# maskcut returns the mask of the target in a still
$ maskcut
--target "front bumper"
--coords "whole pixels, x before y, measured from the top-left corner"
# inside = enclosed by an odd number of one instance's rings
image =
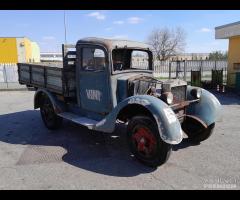
[[[186,115],[187,117],[186,113],[186,109],[190,104],[197,103],[201,100],[200,99],[196,99],[194,100],[190,100],[184,101],[174,104],[170,105],[170,109],[171,107],[174,112],[180,123],[183,123],[183,120],[184,122]]]
[[[201,99],[197,99],[193,98],[189,91],[196,87],[188,86],[187,89],[187,100],[180,101],[175,104],[171,105],[170,106],[174,112],[180,123],[184,122],[186,119],[186,117],[194,118],[195,119],[206,126],[208,126],[216,122],[217,120],[221,115],[221,105],[217,98],[211,93],[208,91],[204,89],[202,89],[202,94],[200,98]]]

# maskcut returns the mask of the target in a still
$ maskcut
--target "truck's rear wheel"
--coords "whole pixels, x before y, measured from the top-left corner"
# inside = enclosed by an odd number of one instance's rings
[[[132,118],[128,124],[127,131],[128,140],[130,148],[131,151],[136,158],[141,162],[148,166],[152,167],[156,167],[166,162],[168,159],[171,152],[171,145],[164,142],[161,138],[157,127],[156,122],[149,117],[145,116],[137,116]]]
[[[48,129],[52,130],[56,129],[60,127],[62,123],[62,118],[56,115],[56,112],[55,114],[53,106],[50,100],[47,96],[43,96],[40,108],[41,116],[43,121],[45,125]]]

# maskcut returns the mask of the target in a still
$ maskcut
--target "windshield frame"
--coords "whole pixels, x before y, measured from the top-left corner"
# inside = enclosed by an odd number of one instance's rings
[[[133,47],[135,48],[131,47],[131,48],[124,47],[122,48],[115,48],[110,51],[111,65],[111,73],[113,74],[117,74],[133,72],[141,72],[152,73],[153,71],[153,56],[152,51],[148,50],[150,49],[141,48]],[[114,71],[113,63],[113,59],[112,57],[113,53],[114,52],[112,51],[118,49],[129,49],[133,51],[135,50],[138,51],[142,51],[147,53],[148,55],[148,57],[149,69],[131,69],[131,68],[127,70],[118,71]]]

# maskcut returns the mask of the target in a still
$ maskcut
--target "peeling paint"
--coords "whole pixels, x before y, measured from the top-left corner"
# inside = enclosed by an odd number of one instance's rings
[[[177,121],[177,119],[174,112],[173,112],[171,108],[164,108],[163,110],[165,114],[166,118],[167,117],[169,124],[173,123]]]
[[[150,102],[148,100],[139,98],[133,98],[129,100],[128,103],[129,104],[139,104],[144,106],[149,105],[150,105]]]

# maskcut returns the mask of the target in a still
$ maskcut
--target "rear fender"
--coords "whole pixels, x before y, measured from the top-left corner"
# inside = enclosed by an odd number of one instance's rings
[[[159,99],[155,97],[147,95],[138,95],[127,98],[116,106],[111,113],[107,115],[107,117],[102,120],[98,123],[96,125],[94,129],[99,131],[106,132],[113,132],[115,128],[115,123],[119,112],[123,109],[130,104],[137,104],[143,106],[149,111],[150,111],[156,122],[158,126],[160,135],[160,136],[164,142],[171,144],[177,144],[181,142],[182,138],[182,131],[181,126],[179,122],[171,108],[165,103]]]
[[[41,104],[41,99],[42,95],[46,95],[50,100],[53,106],[55,113],[57,114],[65,111],[65,106],[63,102],[59,101],[56,97],[56,96],[44,89],[39,89],[35,92],[34,99],[34,109],[40,108]]]

